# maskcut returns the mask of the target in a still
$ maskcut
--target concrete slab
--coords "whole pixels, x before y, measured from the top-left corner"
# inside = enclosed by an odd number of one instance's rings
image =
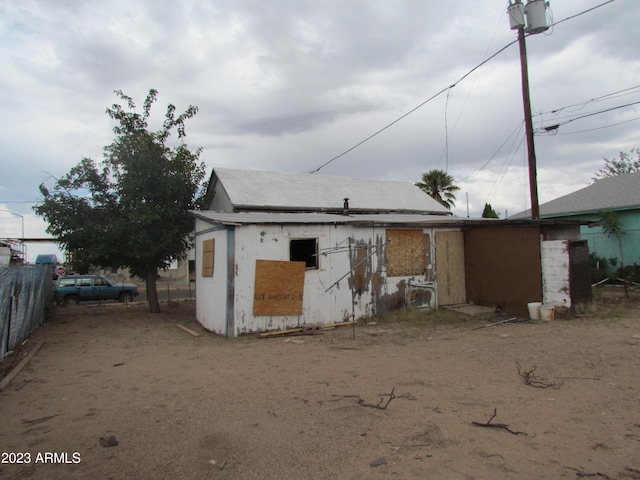
[[[494,313],[494,308],[476,305],[470,304],[455,304],[457,305],[452,305],[442,306],[444,308],[472,316],[484,314],[490,314]]]

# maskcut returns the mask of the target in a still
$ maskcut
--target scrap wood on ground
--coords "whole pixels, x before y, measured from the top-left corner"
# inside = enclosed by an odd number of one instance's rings
[[[268,338],[282,336],[305,335],[313,335],[322,334],[324,330],[328,330],[343,326],[352,325],[352,322],[340,322],[336,323],[323,325],[306,325],[299,327],[288,329],[275,331],[265,332],[258,334],[258,338]]]

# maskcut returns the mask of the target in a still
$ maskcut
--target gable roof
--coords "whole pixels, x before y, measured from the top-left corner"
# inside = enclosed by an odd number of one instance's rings
[[[540,217],[562,216],[593,213],[608,210],[623,210],[640,208],[640,172],[602,178],[597,180],[592,184],[582,189],[540,205]],[[511,219],[526,218],[531,218],[531,210],[527,210],[510,217]]]
[[[211,194],[219,195],[222,187],[235,211],[247,210],[339,212],[343,210],[344,199],[349,198],[349,212],[385,213],[394,212],[451,215],[449,210],[410,182],[390,181],[319,175],[256,171],[222,168],[214,168],[209,187],[209,206],[212,201]]]

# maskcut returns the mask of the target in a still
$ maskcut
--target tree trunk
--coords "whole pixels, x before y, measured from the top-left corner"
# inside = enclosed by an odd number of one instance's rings
[[[628,290],[625,272],[623,257],[622,243],[620,237],[618,237],[619,249],[620,253],[621,275],[624,287],[624,290],[626,298],[628,299],[630,298]]]
[[[160,313],[160,308],[158,298],[156,280],[157,282],[157,272],[154,268],[153,270],[147,273],[145,279],[147,294],[147,300],[150,313]]]

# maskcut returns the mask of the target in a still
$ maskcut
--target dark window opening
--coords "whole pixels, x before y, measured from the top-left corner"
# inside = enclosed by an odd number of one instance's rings
[[[195,282],[196,270],[196,261],[194,260],[189,260],[188,263],[188,267],[189,281],[191,282]]]
[[[290,261],[304,261],[307,269],[318,269],[317,238],[311,238],[309,239],[294,239],[290,240]]]

